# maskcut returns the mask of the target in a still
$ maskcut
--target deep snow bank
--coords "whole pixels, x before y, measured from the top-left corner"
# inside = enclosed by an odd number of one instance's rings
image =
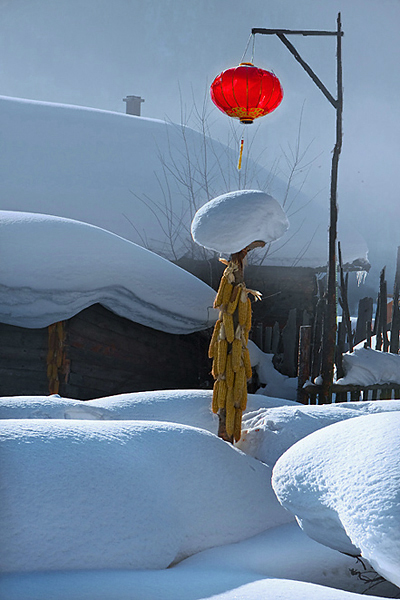
[[[292,446],[276,463],[273,473],[273,487],[282,505],[294,513],[304,531],[317,541],[340,551],[355,555],[360,554],[367,559],[376,571],[395,584],[400,585],[400,453],[399,446],[400,412],[391,412],[364,416],[334,424],[310,435]]]
[[[30,328],[43,327],[60,320],[67,319],[89,306],[97,302],[121,316],[150,327],[172,333],[188,333],[210,327],[215,320],[216,311],[212,307],[215,292],[207,285],[179,267],[151,252],[106,230],[77,221],[46,215],[0,211],[0,233],[2,254],[8,258],[2,261],[0,269],[0,322]]]
[[[270,485],[271,472],[269,468],[238,451],[215,436],[200,429],[158,422],[34,420],[3,420],[0,434],[1,444],[0,460],[2,477],[0,515],[0,565],[4,572],[85,569],[161,569],[180,559],[210,547],[240,540],[290,520],[291,516],[279,505]]]
[[[318,430],[337,422],[372,413],[396,411],[400,411],[400,400],[381,400],[383,401],[354,402],[326,405],[303,405],[295,402],[290,406],[272,406],[253,411],[249,410],[244,417],[242,438],[237,445],[242,451],[272,466],[287,449],[301,439]]]

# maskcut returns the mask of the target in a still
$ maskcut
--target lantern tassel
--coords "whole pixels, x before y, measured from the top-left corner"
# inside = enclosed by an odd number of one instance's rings
[[[243,152],[244,140],[242,137],[240,144],[240,148],[238,164],[238,170],[241,170],[242,164],[242,158]]]

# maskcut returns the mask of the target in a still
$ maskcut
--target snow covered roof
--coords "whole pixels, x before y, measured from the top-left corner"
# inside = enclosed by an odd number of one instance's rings
[[[165,259],[129,241],[98,227],[69,219],[46,215],[0,211],[0,240],[2,259],[0,270],[0,322],[24,327],[39,328],[71,317],[92,304],[99,303],[119,315],[141,324],[170,333],[188,333],[209,327],[215,320],[215,311],[212,307],[215,292],[203,282]]]
[[[207,181],[202,177],[205,139],[202,134],[185,127],[183,136],[182,127],[157,120],[88,108],[17,99],[0,96],[0,127],[3,145],[7,148],[0,163],[0,178],[2,182],[2,209],[51,214],[74,219],[96,225],[171,258],[178,258],[187,252],[191,221],[196,210],[211,198],[238,188],[237,153],[214,140],[206,138],[208,167]],[[265,265],[322,267],[327,263],[327,235],[329,198],[321,202],[312,200],[293,189],[293,197],[285,208],[291,228],[271,247]],[[359,258],[366,259],[368,250],[366,243],[353,228],[339,222],[339,238],[342,243],[343,260],[350,263]],[[283,204],[287,183],[274,176],[269,192]],[[249,170],[258,173],[252,184],[245,187],[254,187],[257,180],[272,180],[269,172],[249,161]],[[189,163],[192,171],[193,198],[188,199],[187,189],[177,181],[187,173]]]

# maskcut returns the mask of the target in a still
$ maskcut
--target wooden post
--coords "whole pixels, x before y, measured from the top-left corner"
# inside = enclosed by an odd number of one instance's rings
[[[399,296],[400,282],[400,247],[398,247],[397,254],[397,258],[395,278],[394,284],[393,303],[393,307],[391,327],[390,342],[390,352],[398,355],[399,349],[399,342],[400,320]]]
[[[372,322],[373,308],[373,299],[370,297],[366,297],[359,300],[358,309],[357,321],[354,341],[356,345],[357,344],[366,338],[366,327],[368,322]]]
[[[338,166],[342,145],[342,122],[343,100],[341,41],[341,17],[339,12],[337,19],[337,90],[336,115],[336,142],[333,150],[331,176],[330,211],[330,222],[328,240],[328,271],[327,294],[327,308],[325,313],[324,332],[324,339],[322,355],[322,395],[325,402],[329,402],[331,397],[330,391],[333,381],[336,334],[336,253],[337,219],[338,214],[337,205]]]
[[[267,353],[271,353],[272,349],[272,329],[271,327],[267,327],[265,328],[264,345],[264,352]]]
[[[295,377],[297,369],[296,365],[298,345],[297,340],[297,309],[290,309],[288,319],[286,324],[282,331],[283,351],[282,373],[291,377]]]
[[[297,401],[308,405],[308,393],[303,388],[306,381],[310,379],[311,369],[311,350],[312,328],[310,325],[300,327],[298,362],[298,367],[297,374],[298,378]]]

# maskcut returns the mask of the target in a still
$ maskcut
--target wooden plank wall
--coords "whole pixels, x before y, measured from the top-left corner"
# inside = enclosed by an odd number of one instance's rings
[[[44,395],[48,394],[47,363],[48,341],[48,333],[47,328],[41,329],[27,329],[0,323],[0,396],[17,395]]]
[[[64,339],[62,351],[63,359],[58,372],[58,392],[61,396],[85,400],[109,395],[146,390],[167,389],[203,388],[212,387],[211,362],[206,355],[211,331],[199,332],[187,335],[173,335],[149,328],[119,317],[98,304],[88,308],[63,323]],[[27,329],[0,324],[1,351],[0,358],[0,396],[46,394],[57,391],[48,387],[49,329]]]

